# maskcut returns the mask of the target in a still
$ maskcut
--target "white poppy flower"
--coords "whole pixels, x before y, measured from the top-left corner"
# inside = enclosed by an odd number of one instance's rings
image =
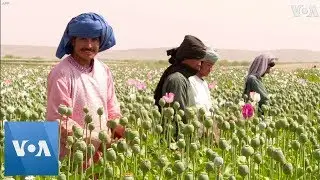
[[[246,104],[245,103],[243,100],[242,100],[241,100],[238,105],[241,107]]]
[[[250,97],[253,101],[257,103],[258,102],[261,100],[260,94],[255,92],[250,92]]]

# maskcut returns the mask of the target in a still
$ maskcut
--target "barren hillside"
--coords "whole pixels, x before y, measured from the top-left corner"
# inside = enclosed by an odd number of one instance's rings
[[[118,50],[109,50],[102,53],[98,56],[102,59],[123,60],[165,60],[169,58],[166,55],[166,51],[169,47],[167,48],[160,48],[140,49]],[[11,55],[18,56],[24,58],[35,58],[56,59],[55,55],[56,47],[30,46],[5,45],[1,45],[1,57],[7,55]],[[281,50],[276,50],[268,51],[274,54],[279,58],[281,62],[298,62],[296,63],[305,62],[320,62],[320,51],[299,50],[289,49],[279,49]],[[256,56],[262,52],[258,51],[242,50],[222,49],[218,49],[221,59],[231,61],[250,61]]]

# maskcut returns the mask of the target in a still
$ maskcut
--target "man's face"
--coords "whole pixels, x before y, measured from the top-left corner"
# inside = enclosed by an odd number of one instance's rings
[[[201,61],[197,59],[189,59],[185,60],[182,62],[188,65],[192,68],[199,71],[201,66]]]
[[[265,74],[270,73],[271,70],[275,64],[274,61],[272,61],[268,64]]]
[[[212,71],[213,67],[214,64],[212,63],[208,63],[210,62],[203,61],[201,65],[201,67],[199,73],[202,77],[208,76],[211,71]]]
[[[100,41],[98,37],[96,38],[87,38],[77,37],[73,39],[72,44],[74,48],[74,53],[80,61],[83,61],[87,63],[90,63],[92,59],[96,56],[99,51]]]
[[[270,73],[271,69],[271,67],[269,65],[265,73],[266,74]]]

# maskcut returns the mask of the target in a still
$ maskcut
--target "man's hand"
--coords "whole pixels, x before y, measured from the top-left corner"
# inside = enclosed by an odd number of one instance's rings
[[[91,134],[91,142],[94,146],[96,151],[103,151],[103,148],[101,140],[99,138],[99,132],[93,131]],[[105,143],[106,149],[111,147],[111,144],[115,142],[117,140],[112,138],[111,139],[111,134],[110,130],[107,134],[107,138]],[[85,141],[89,143],[89,137],[87,137]]]
[[[124,137],[125,128],[123,126],[119,125],[116,125],[118,126],[114,129],[115,131],[115,137],[113,138],[117,139],[118,138],[119,139],[123,137]]]
[[[75,126],[81,128],[81,127],[78,123],[71,119],[66,120],[68,121],[64,120],[62,121],[60,125],[61,127],[61,138],[60,136],[61,142],[65,142],[68,136],[72,136],[73,134],[73,132],[72,127]]]
[[[89,134],[87,138],[85,137],[84,136],[85,143],[86,141],[88,145],[90,143],[90,139],[91,141],[91,145],[92,143],[95,148],[95,151],[97,151],[101,144],[101,141],[100,141],[98,132],[94,131],[91,132],[91,140],[90,138]]]

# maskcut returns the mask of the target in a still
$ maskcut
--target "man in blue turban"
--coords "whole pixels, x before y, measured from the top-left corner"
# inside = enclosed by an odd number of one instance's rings
[[[92,132],[90,141],[87,138],[87,143],[90,142],[94,145],[96,150],[101,149],[101,143],[99,139],[99,134],[102,130],[107,140],[106,144],[110,145],[112,137],[110,129],[107,126],[107,121],[117,119],[121,117],[120,108],[115,92],[113,77],[109,67],[95,57],[100,52],[109,49],[115,45],[115,40],[112,28],[100,15],[93,13],[84,13],[71,19],[66,28],[56,53],[56,56],[61,59],[65,55],[69,55],[52,69],[48,77],[47,92],[47,109],[46,120],[53,121],[59,119],[61,130],[61,134],[60,157],[64,157],[68,151],[65,147],[66,137],[72,134],[72,127],[74,126],[83,129],[90,123],[94,129]],[[117,137],[122,136],[123,128],[119,126],[115,128],[115,134]],[[67,107],[72,108],[72,114],[69,115],[63,114],[62,107]]]
[[[97,51],[100,52],[108,49],[114,46],[116,43],[112,27],[108,24],[102,16],[95,13],[83,13],[76,17],[72,18],[68,24],[61,40],[58,48],[56,54],[56,56],[60,59],[66,54],[71,54],[73,50],[72,42],[73,38],[77,37],[84,38],[99,38],[99,47]]]

